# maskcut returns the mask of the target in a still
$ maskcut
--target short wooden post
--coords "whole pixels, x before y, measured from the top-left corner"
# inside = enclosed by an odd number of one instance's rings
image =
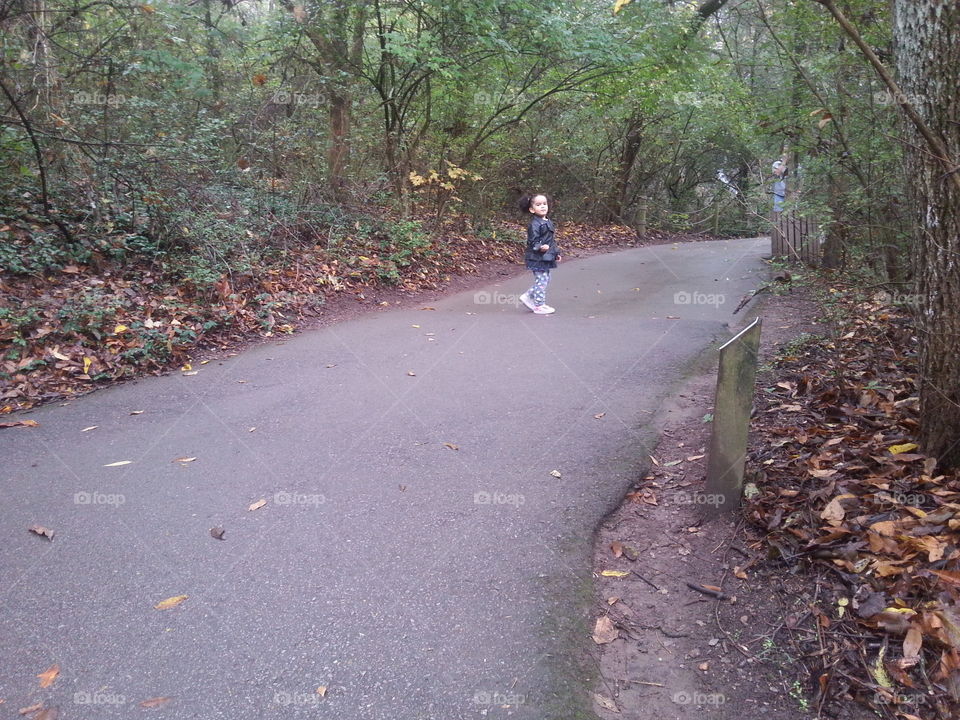
[[[641,197],[639,200],[639,204],[636,222],[636,231],[639,236],[644,236],[647,231],[647,207],[646,198]]]
[[[742,492],[749,422],[753,399],[761,325],[759,317],[720,348],[719,365],[705,493],[698,501],[705,516],[713,516],[739,507]]]
[[[784,256],[781,217],[782,213],[775,211],[771,213],[771,254],[774,258]]]

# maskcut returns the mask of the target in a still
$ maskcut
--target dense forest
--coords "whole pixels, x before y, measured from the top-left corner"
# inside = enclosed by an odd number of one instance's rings
[[[957,193],[955,182],[924,171],[923,129],[942,134],[945,167],[956,150],[956,119],[937,126],[936,92],[948,93],[957,82],[929,83],[956,53],[955,22],[947,3],[789,0],[612,2],[499,0],[330,2],[200,0],[127,4],[109,0],[2,0],[2,113],[0,132],[0,268],[6,277],[0,314],[6,380],[45,361],[26,342],[58,336],[63,344],[112,337],[113,353],[84,355],[82,374],[92,380],[119,375],[116,358],[144,366],[176,359],[177,349],[240,317],[271,330],[284,327],[282,307],[305,302],[285,295],[283,279],[310,262],[312,302],[321,303],[323,291],[359,279],[400,284],[469,242],[502,242],[498,228],[521,190],[551,192],[560,221],[623,224],[642,234],[651,228],[724,236],[764,234],[770,222],[771,163],[782,157],[789,167],[787,211],[814,218],[821,231],[824,266],[896,290],[930,318],[955,306],[926,269],[955,267],[956,236],[932,255],[916,249],[924,214],[911,193]],[[68,280],[92,270],[111,278],[57,304],[37,300],[52,272]],[[925,366],[930,376],[957,380],[957,366],[933,366],[956,341],[956,319],[950,331],[932,321],[923,331],[941,342]],[[942,381],[926,402],[947,420],[958,417],[956,392]],[[122,312],[146,303],[130,285],[166,288],[142,318]],[[909,61],[916,48],[943,45],[938,67]],[[900,71],[902,87],[886,82],[863,54],[866,48],[880,66]],[[949,425],[928,437],[940,455],[949,454]],[[45,395],[25,382],[5,397],[30,401]],[[220,303],[202,311],[189,304],[197,297]]]

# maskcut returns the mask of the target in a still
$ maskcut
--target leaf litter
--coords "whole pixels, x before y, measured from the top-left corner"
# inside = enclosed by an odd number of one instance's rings
[[[891,712],[903,718],[956,718],[960,712],[960,471],[938,471],[936,459],[923,454],[914,440],[920,424],[915,330],[904,312],[883,302],[843,295],[837,298],[847,309],[835,338],[813,338],[779,359],[775,370],[781,383],[758,389],[747,470],[752,491],[745,500],[744,515],[767,547],[770,561],[817,575],[822,594],[811,604],[808,624],[796,638],[811,649],[805,660],[817,684],[821,705],[851,697],[887,718]],[[746,569],[737,567],[733,574],[744,580]]]

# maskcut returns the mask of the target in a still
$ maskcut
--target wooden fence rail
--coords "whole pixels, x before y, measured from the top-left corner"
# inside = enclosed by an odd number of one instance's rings
[[[814,266],[819,265],[821,256],[820,242],[816,232],[816,225],[806,218],[797,218],[783,212],[774,212],[773,217],[773,225],[771,233],[771,253],[775,258],[780,257]]]

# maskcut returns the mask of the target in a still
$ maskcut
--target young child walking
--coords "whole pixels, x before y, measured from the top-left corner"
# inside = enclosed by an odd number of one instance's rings
[[[521,211],[532,215],[527,230],[527,244],[524,258],[526,267],[534,273],[534,285],[520,296],[520,301],[536,314],[546,315],[554,313],[555,309],[546,304],[546,291],[550,278],[550,272],[561,260],[560,252],[556,241],[554,223],[547,218],[549,207],[549,199],[543,194],[523,195],[517,203]]]

